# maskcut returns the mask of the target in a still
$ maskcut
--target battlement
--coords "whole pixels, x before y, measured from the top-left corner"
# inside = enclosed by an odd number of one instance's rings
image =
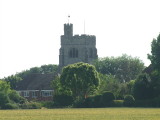
[[[93,35],[82,34],[80,35],[77,34],[72,37],[75,39],[79,39],[84,38],[90,40],[88,39],[92,39],[92,40],[97,38],[95,37],[97,36]]]
[[[69,24],[64,24],[64,36],[68,37],[72,37],[73,35],[73,24],[71,24],[67,23]]]
[[[65,38],[67,37],[64,35],[61,36],[61,45],[67,45],[68,44],[73,45],[77,44],[82,45],[88,45],[86,44],[95,45],[96,43],[96,36],[92,35],[89,35],[84,34],[80,35],[75,35],[69,38]]]

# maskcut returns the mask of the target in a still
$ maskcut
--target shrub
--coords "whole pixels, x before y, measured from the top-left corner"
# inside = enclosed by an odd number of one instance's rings
[[[160,97],[155,97],[157,98],[143,100],[136,100],[135,102],[135,106],[138,107],[160,107]]]
[[[9,99],[8,95],[3,92],[0,92],[0,108],[5,109],[5,104],[9,103]]]
[[[28,102],[21,105],[22,110],[23,109],[40,109],[41,108],[41,104],[36,102]]]
[[[113,103],[114,101],[114,105],[112,106],[117,107],[123,107],[124,100],[114,100]]]
[[[63,106],[68,106],[72,104],[73,104],[73,97],[69,95],[62,94],[60,95],[55,95],[54,97],[54,101],[55,105],[60,106],[58,107]]]
[[[115,97],[113,93],[109,91],[107,91],[103,93],[102,96],[102,102],[104,107],[107,107],[105,106],[110,107],[113,105],[113,100],[115,100]]]
[[[52,101],[43,101],[45,102],[41,102],[39,103],[43,106],[41,107],[49,108],[53,108],[54,106],[54,102]]]
[[[103,106],[102,101],[102,95],[96,95],[95,97],[94,95],[93,102],[93,107],[102,107]]]
[[[85,99],[84,103],[84,107],[89,108],[95,107],[94,106],[94,97],[89,97]]]
[[[76,98],[78,99],[74,100],[73,105],[73,107],[78,108],[84,108],[86,106],[84,104],[85,100],[81,98]]]
[[[10,100],[11,100],[15,102],[15,103],[19,103],[22,104],[26,102],[27,100],[21,96],[14,90],[10,91],[9,95],[8,93]]]
[[[135,104],[135,100],[133,96],[131,95],[126,95],[124,99],[124,106],[129,107],[133,107]]]
[[[8,104],[5,104],[5,108],[3,109],[18,109],[20,107],[16,104],[10,103],[6,103]]]

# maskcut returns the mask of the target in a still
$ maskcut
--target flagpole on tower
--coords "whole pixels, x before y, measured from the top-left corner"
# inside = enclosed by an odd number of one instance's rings
[[[68,15],[68,25],[70,21],[69,22],[70,18],[70,15]]]
[[[85,33],[85,19],[84,21],[84,35]]]

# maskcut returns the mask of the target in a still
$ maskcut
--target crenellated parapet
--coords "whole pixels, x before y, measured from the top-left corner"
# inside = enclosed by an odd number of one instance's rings
[[[74,44],[88,45],[86,44],[90,45],[88,44],[92,45],[96,45],[96,36],[92,35],[88,35],[82,34],[84,35],[75,35],[71,37],[67,38],[65,37],[67,36],[63,35],[61,37],[61,45],[71,44],[75,45]]]

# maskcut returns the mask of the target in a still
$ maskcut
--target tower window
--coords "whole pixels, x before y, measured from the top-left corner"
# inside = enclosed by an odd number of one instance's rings
[[[71,48],[69,52],[69,57],[72,58],[78,58],[78,49],[74,48]]]

